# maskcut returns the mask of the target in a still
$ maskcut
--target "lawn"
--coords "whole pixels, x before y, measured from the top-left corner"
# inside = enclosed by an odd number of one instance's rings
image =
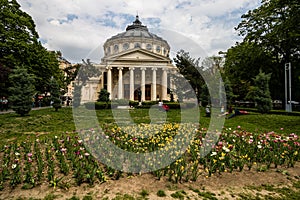
[[[52,109],[32,110],[28,116],[21,117],[13,113],[0,115],[0,143],[4,144],[7,140],[22,139],[32,135],[53,135],[62,134],[67,131],[72,132],[76,129],[75,127],[71,108],[64,108],[56,112]],[[255,112],[251,112],[247,115],[242,115],[230,119],[226,119],[224,126],[227,128],[232,128],[234,129],[239,126],[243,129],[252,132],[268,132],[273,131],[279,133],[288,134],[293,133],[300,134],[300,116],[294,116],[283,114],[260,114]],[[135,123],[150,123],[151,119],[149,113],[149,109],[137,109],[133,110],[130,110],[130,116]],[[111,123],[115,123],[114,116],[119,116],[108,109],[106,110],[97,110],[96,114],[100,125]],[[181,118],[181,111],[173,109],[168,112],[166,122],[180,122]],[[211,118],[205,117],[204,109],[200,109],[200,126],[207,129]]]
[[[241,115],[226,120],[218,142],[213,144],[207,153],[205,146],[214,140],[206,131],[210,123],[210,118],[205,116],[204,110],[200,109],[200,126],[188,123],[182,123],[182,111],[186,114],[185,122],[197,120],[194,109],[184,111],[172,109],[167,113],[156,109],[131,109],[126,117],[123,110],[98,110],[95,114],[103,132],[99,132],[93,125],[93,120],[81,113],[80,117],[91,124],[88,130],[76,130],[71,108],[64,108],[56,112],[52,109],[33,110],[28,116],[20,117],[13,113],[0,115],[0,190],[0,197],[8,197],[24,195],[28,197],[37,196],[43,186],[48,193],[43,199],[63,199],[75,193],[74,199],[80,199],[75,196],[84,193],[85,198],[108,199],[156,199],[163,195],[179,199],[205,197],[212,199],[219,197],[226,198],[251,196],[256,200],[258,194],[272,199],[273,195],[292,195],[299,198],[299,191],[300,167],[299,163],[300,157],[299,151],[300,117],[296,115],[278,114],[270,114],[264,115],[252,112],[247,115]],[[120,156],[122,152],[106,148],[107,140],[126,151],[141,154],[155,152],[162,150],[156,158],[143,163],[144,168],[140,168],[140,157],[133,159]],[[222,183],[229,186],[235,182],[242,184],[249,193],[245,194],[245,191],[225,191],[213,189],[206,190],[205,186],[212,184],[204,179],[218,184]],[[195,133],[193,139],[188,148],[182,152],[177,149],[185,144],[187,138],[191,132]],[[136,126],[127,125],[119,129],[118,123],[127,121],[129,116]],[[278,189],[280,183],[289,184],[290,188]],[[168,164],[159,168],[155,165],[162,161]],[[156,169],[144,174],[140,173],[145,169]],[[248,181],[254,182],[256,186],[248,187]],[[127,196],[128,190],[137,188],[141,191],[132,190]],[[244,184],[242,176],[248,180]],[[93,110],[86,113],[92,114]],[[222,116],[215,119],[221,120]],[[206,156],[201,156],[204,151]],[[234,174],[231,176],[225,174]]]

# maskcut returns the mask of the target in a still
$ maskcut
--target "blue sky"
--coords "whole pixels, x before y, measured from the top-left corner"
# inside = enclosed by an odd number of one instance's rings
[[[21,4],[21,9],[30,14],[35,22],[37,31],[44,46],[50,50],[57,50],[61,51],[66,59],[73,63],[79,62],[83,59],[89,58],[94,62],[98,63],[103,55],[103,45],[106,40],[112,36],[124,31],[127,25],[131,24],[134,20],[137,12],[141,21],[145,25],[153,32],[167,40],[171,47],[171,58],[178,50],[183,49],[190,52],[193,57],[200,57],[217,55],[219,51],[225,51],[241,39],[233,29],[241,20],[241,15],[259,6],[261,0],[189,0],[112,0],[32,0],[16,0]]]

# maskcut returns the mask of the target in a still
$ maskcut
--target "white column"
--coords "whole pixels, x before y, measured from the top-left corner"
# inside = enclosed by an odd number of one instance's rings
[[[122,73],[123,67],[118,67],[119,72],[118,87],[118,99],[123,99],[123,78]]]
[[[163,68],[162,71],[163,71],[162,76],[162,100],[167,100],[167,73],[168,69]]]
[[[146,68],[144,67],[140,68],[141,70],[141,100],[142,102],[145,101],[145,72]]]
[[[112,71],[111,73],[112,67],[107,67],[107,90],[110,95],[110,99],[114,98],[112,96]]]
[[[129,68],[130,72],[130,100],[133,101],[134,99],[134,69],[136,68],[133,67],[131,67]]]
[[[153,67],[152,70],[152,96],[151,100],[154,101],[156,101],[157,93],[156,89],[157,91],[156,84],[156,72],[157,68]]]

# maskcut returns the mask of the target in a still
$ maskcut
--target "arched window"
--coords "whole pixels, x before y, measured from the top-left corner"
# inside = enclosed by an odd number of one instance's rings
[[[156,52],[159,53],[161,52],[161,47],[159,46],[156,47]]]
[[[123,46],[123,50],[125,50],[129,49],[129,44],[128,43],[124,43]]]
[[[152,45],[151,44],[147,44],[146,47],[147,50],[151,51],[152,49]]]
[[[116,43],[116,45],[114,45],[114,52],[117,53],[119,49],[119,47]]]

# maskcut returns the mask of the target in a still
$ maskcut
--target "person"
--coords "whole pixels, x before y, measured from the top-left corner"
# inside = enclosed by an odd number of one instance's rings
[[[2,99],[2,105],[3,109],[2,107],[3,111],[5,109],[7,112],[8,110],[8,98],[7,100],[4,96]]]
[[[162,108],[164,111],[168,111],[169,110],[169,106],[165,104],[164,105],[163,103]]]
[[[205,110],[206,116],[206,117],[210,117],[210,107],[211,106],[207,105]]]
[[[68,96],[67,98],[67,106],[71,105],[70,104],[70,100]]]
[[[228,120],[229,119],[239,115],[244,115],[249,114],[248,111],[240,110],[239,110],[235,108],[233,113],[232,114],[228,116]]]
[[[36,107],[35,106],[35,99],[36,98],[32,97],[32,108]]]
[[[225,109],[223,105],[221,107],[221,115],[223,115],[225,113]]]
[[[0,110],[3,111],[3,105],[2,98],[0,98]]]
[[[164,109],[162,108],[163,104],[163,103],[160,99],[158,103],[159,109],[160,110]]]

